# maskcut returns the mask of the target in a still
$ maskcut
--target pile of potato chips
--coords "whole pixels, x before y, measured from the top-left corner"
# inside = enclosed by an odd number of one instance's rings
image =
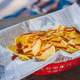
[[[70,53],[73,53],[79,50],[80,50],[80,32],[77,31],[74,27],[68,28],[64,26],[58,26],[57,28],[52,30],[53,29],[46,31],[39,31],[26,34],[23,34],[15,38],[17,39],[15,39],[16,45],[16,54],[23,60],[30,59],[34,58],[38,60],[43,61],[50,57],[50,56],[54,55],[55,52],[61,49]]]

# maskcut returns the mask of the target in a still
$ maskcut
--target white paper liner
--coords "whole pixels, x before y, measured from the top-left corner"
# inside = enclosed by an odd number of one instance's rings
[[[60,62],[70,60],[75,58],[80,57],[80,53],[79,51],[75,53],[71,54],[70,54],[66,52],[61,50],[55,53],[55,55],[51,57],[47,60],[42,62],[36,62],[35,60],[21,61],[17,58],[15,61],[11,61],[11,59],[12,53],[10,52],[5,48],[6,46],[7,45],[14,42],[15,37],[21,34],[21,33],[25,33],[26,31],[26,33],[34,31],[41,31],[45,30],[52,29],[61,24],[62,25],[66,25],[64,26],[70,27],[76,25],[76,28],[79,30],[80,30],[79,23],[76,22],[77,17],[73,17],[77,15],[80,16],[76,13],[75,12],[75,11],[79,11],[80,8],[76,5],[78,4],[73,4],[73,5],[69,7],[54,13],[53,13],[37,18],[26,21],[23,22],[13,26],[0,31],[0,46],[1,44],[0,49],[0,64],[3,65],[4,65],[5,69],[5,73],[0,80],[19,80],[24,77],[29,75],[45,66],[48,64],[56,62]],[[71,10],[73,11],[71,14]],[[74,13],[76,14],[73,14]],[[78,27],[77,25],[78,24]]]

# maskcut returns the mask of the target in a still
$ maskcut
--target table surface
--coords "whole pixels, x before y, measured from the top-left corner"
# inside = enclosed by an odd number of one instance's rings
[[[15,18],[8,19],[2,20],[0,20],[0,30],[7,27],[11,26],[24,21],[27,20],[41,16],[43,15],[32,16],[28,16],[22,15],[20,16],[19,16]]]

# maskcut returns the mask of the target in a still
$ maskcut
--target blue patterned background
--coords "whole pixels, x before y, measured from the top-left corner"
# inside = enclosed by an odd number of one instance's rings
[[[26,8],[29,6],[23,6],[21,7],[17,7],[16,11],[14,11],[8,15],[4,14],[4,16],[2,16],[1,12],[0,15],[0,19],[6,19],[16,17],[21,15],[32,16],[38,15],[44,13],[42,12],[39,13],[32,8],[28,9],[30,8]],[[63,7],[67,5],[71,5],[72,3],[72,2],[65,0],[59,0],[58,3],[58,4],[55,10],[53,10],[50,12],[62,9]],[[5,8],[9,9],[7,11],[12,7],[7,8],[10,4],[11,6],[12,1],[10,0],[0,0],[0,11],[4,10]],[[51,5],[54,5],[56,0],[47,0],[48,2],[47,6],[44,5],[42,8],[46,9],[45,10],[49,9]],[[37,4],[37,3],[34,2],[34,0],[32,0],[33,2],[34,3],[30,6],[33,6]],[[24,0],[25,2],[27,1],[25,0]],[[15,7],[14,4],[13,7]],[[16,0],[14,0],[14,1],[15,1]],[[22,0],[22,2],[23,2],[23,1]],[[39,3],[38,2],[38,4],[39,4]],[[6,11],[5,12],[6,14]]]

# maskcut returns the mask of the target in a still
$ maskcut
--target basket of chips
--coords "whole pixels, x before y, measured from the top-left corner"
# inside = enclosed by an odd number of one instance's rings
[[[6,28],[0,31],[0,64],[4,66],[5,68],[5,74],[0,80],[6,80],[6,78],[9,80],[14,80],[18,79],[19,80],[26,76],[28,76],[33,73],[35,75],[44,75],[60,73],[60,72],[69,70],[70,69],[75,67],[76,66],[80,65],[80,22],[80,18],[78,14],[80,9],[79,8],[76,4],[75,4],[68,8],[66,8],[58,12],[49,14],[44,16],[33,19],[26,21],[22,22],[11,27]],[[73,13],[71,11],[72,9]]]

